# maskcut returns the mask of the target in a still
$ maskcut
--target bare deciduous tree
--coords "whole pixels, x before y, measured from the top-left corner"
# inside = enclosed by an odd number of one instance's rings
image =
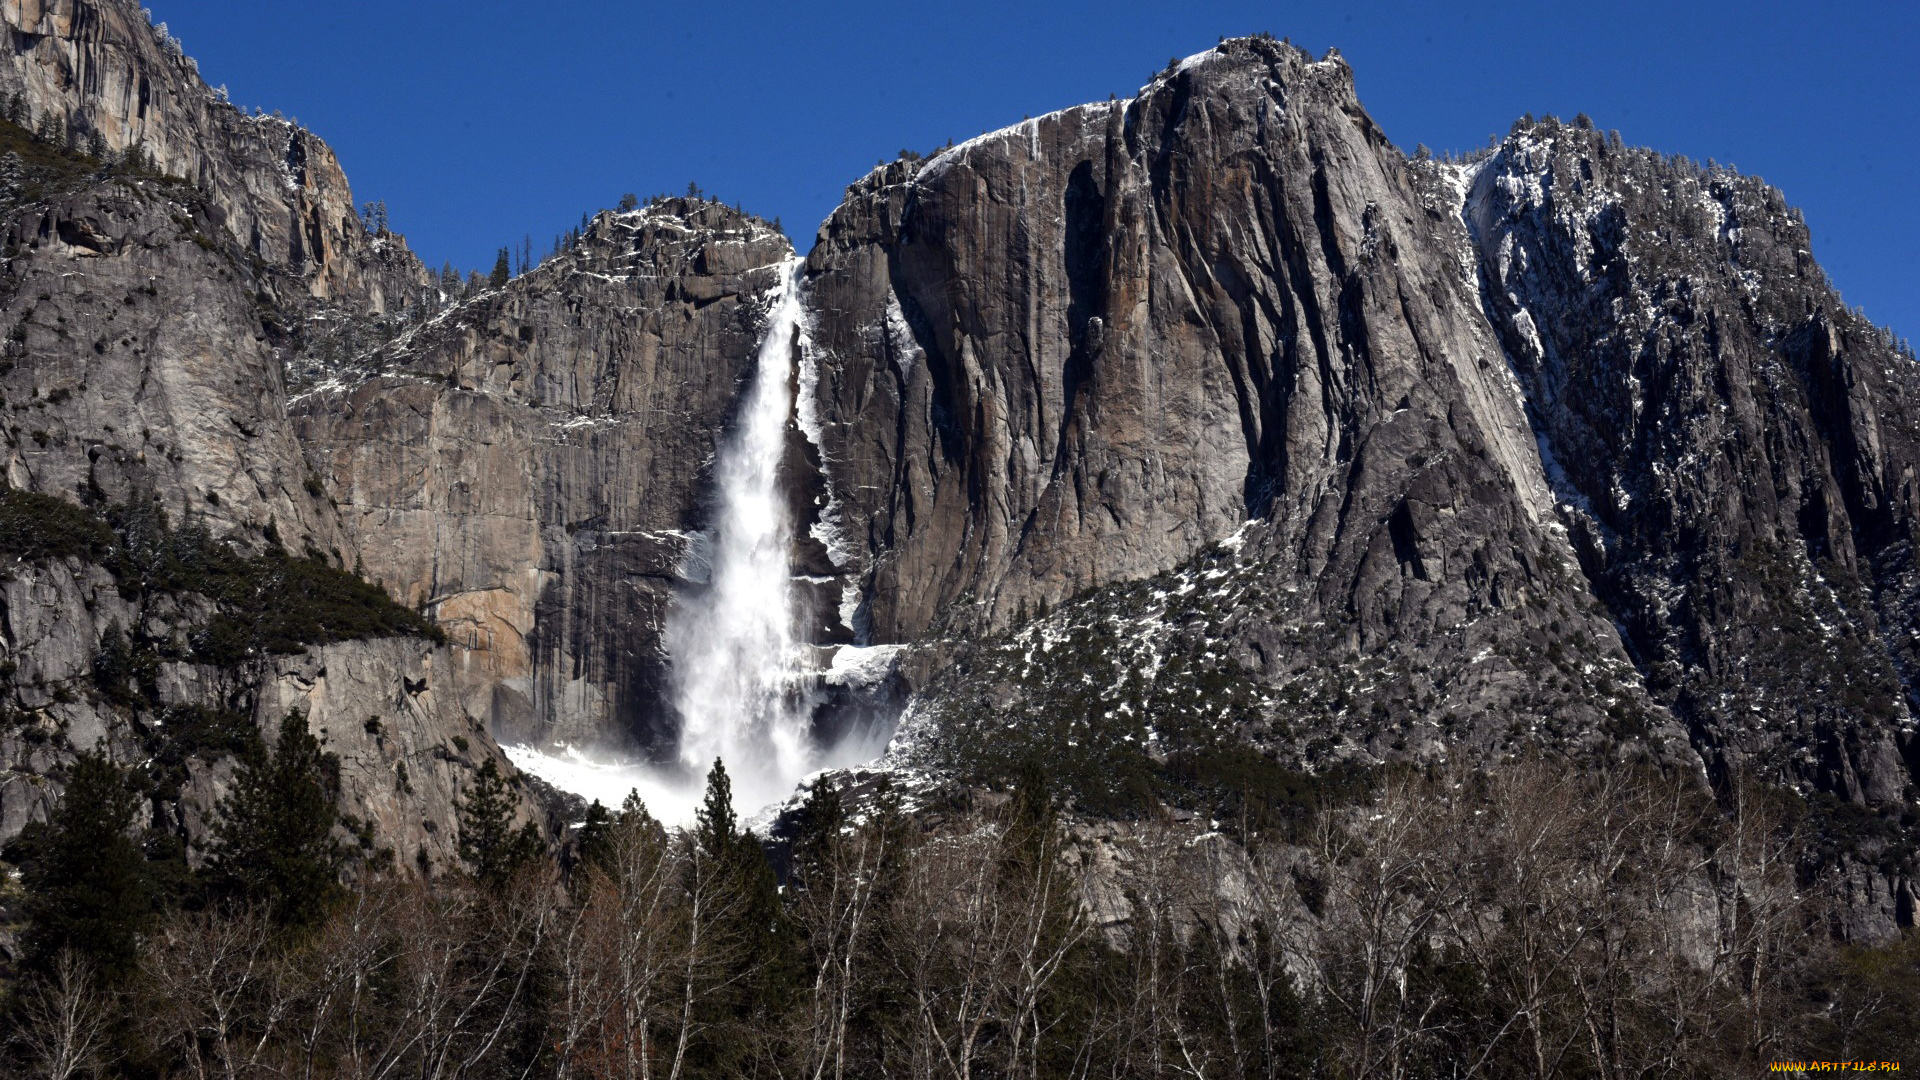
[[[21,993],[15,1036],[23,1043],[32,1066],[44,1080],[67,1080],[98,1071],[111,1056],[109,1033],[113,1017],[113,1004],[86,961],[70,951],[61,951],[50,973],[30,983]]]

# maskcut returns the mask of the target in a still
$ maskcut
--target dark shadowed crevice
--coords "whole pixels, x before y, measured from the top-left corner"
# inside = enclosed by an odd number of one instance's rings
[[[1062,376],[1062,416],[1055,465],[1056,475],[1068,462],[1067,434],[1074,425],[1076,402],[1081,387],[1091,378],[1093,365],[1103,345],[1104,324],[1099,320],[1106,307],[1106,246],[1104,232],[1106,201],[1093,177],[1092,161],[1081,161],[1071,172],[1063,202],[1065,219],[1063,259],[1068,280],[1069,298],[1067,314],[1069,353]]]

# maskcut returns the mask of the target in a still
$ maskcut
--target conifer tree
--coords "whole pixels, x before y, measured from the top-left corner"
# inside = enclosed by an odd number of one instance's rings
[[[489,282],[490,286],[497,288],[505,285],[511,280],[511,256],[509,248],[503,247],[499,251]]]
[[[130,973],[137,960],[139,940],[154,911],[156,896],[151,870],[133,836],[141,798],[125,771],[100,754],[86,753],[73,762],[65,789],[45,821],[28,824],[8,852],[9,860],[23,864],[26,967],[47,972],[64,950],[84,959],[105,977],[118,978]]]
[[[823,775],[811,788],[800,812],[800,831],[794,845],[795,867],[803,879],[809,870],[823,864],[845,825],[845,812],[839,792],[829,777]]]
[[[208,864],[208,881],[216,899],[264,904],[277,923],[286,926],[311,926],[322,917],[339,890],[338,876],[346,854],[332,833],[337,822],[337,763],[309,731],[305,714],[293,709],[283,719],[272,752],[256,747],[235,773],[232,790],[216,806]]]
[[[544,853],[544,844],[535,825],[530,820],[516,830],[513,824],[516,803],[508,783],[491,757],[479,768],[474,782],[459,802],[459,847],[461,855],[480,881],[490,884],[504,884]]]
[[[589,806],[584,820],[574,838],[568,866],[569,875],[589,867],[604,866],[612,851],[613,833],[616,823],[614,816],[597,798]]]
[[[767,1052],[765,1042],[744,1036],[752,1032],[769,1030],[790,1008],[805,975],[801,958],[775,875],[752,831],[740,829],[732,798],[731,781],[722,761],[716,758],[701,806],[696,809],[693,842],[700,850],[695,872],[704,859],[712,868],[713,884],[725,898],[717,910],[723,912],[715,931],[715,940],[727,942],[727,963],[720,990],[703,1001],[703,1025],[718,1033],[705,1041],[697,1064],[712,1075],[737,1076],[754,1074],[754,1055]]]
[[[737,818],[732,804],[731,781],[722,760],[717,757],[708,777],[702,804],[695,811],[695,840],[708,856],[723,860],[732,855],[737,839]]]

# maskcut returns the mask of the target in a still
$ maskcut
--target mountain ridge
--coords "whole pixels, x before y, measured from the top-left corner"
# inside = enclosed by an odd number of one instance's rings
[[[1100,727],[1087,759],[1150,771],[1227,738],[1289,768],[1498,760],[1534,751],[1638,757],[1722,783],[1749,770],[1867,812],[1889,828],[1860,841],[1862,934],[1912,922],[1916,668],[1914,366],[1911,352],[1838,302],[1778,191],[1627,148],[1581,123],[1527,122],[1470,164],[1407,157],[1366,116],[1347,63],[1256,36],[1173,63],[1131,98],[1064,109],[856,179],[805,255],[803,333],[786,473],[812,663],[831,671],[839,650],[896,645],[857,688],[812,687],[823,731],[875,710],[907,710],[900,759],[995,783],[992,715],[1024,718],[1018,739],[1066,738],[1054,721]],[[188,178],[201,209],[176,221],[156,188],[85,189],[15,215],[9,398],[52,418],[7,434],[12,486],[102,505],[151,496],[249,552],[281,544],[357,570],[432,617],[451,640],[403,663],[362,658],[396,703],[412,701],[419,662],[436,672],[425,730],[656,753],[674,733],[661,628],[711,515],[705,473],[755,356],[774,273],[793,246],[767,223],[695,196],[597,215],[574,243],[512,281],[452,297],[391,234],[360,220],[331,151],[290,125],[233,111],[123,2],[7,5],[17,33],[0,78],[76,143],[139,147]],[[118,431],[153,389],[118,308],[140,311],[174,401],[194,402],[138,447]],[[38,793],[60,756],[6,743],[16,785]],[[44,285],[80,258],[95,285],[122,274],[126,303]],[[107,633],[99,622],[61,643],[63,683],[79,679]],[[139,299],[163,277],[195,290],[192,321]],[[67,739],[143,721],[92,701]],[[366,700],[311,708],[343,741]],[[261,724],[279,699],[259,680],[233,690]],[[47,381],[97,336],[98,371]],[[156,239],[108,244],[147,214]],[[446,764],[448,787],[495,748]]]

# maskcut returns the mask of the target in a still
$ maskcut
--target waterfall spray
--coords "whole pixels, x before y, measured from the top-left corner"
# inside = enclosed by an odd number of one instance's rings
[[[814,764],[806,714],[793,699],[791,682],[797,669],[793,591],[790,578],[791,525],[779,475],[794,405],[795,359],[802,322],[798,259],[791,260],[772,307],[751,382],[735,426],[719,447],[714,468],[714,515],[707,539],[710,574],[705,586],[685,598],[669,615],[664,642],[673,661],[673,698],[682,722],[678,756],[685,769],[702,776],[717,756],[725,759],[742,807],[757,806],[786,796]]]
[[[608,761],[566,746],[554,754],[528,746],[504,747],[513,762],[563,788],[617,806],[631,789],[651,812],[669,825],[690,823],[714,758],[725,759],[738,809],[748,814],[789,796],[813,769],[872,757],[879,747],[855,740],[825,751],[813,743],[804,691],[791,572],[792,524],[780,474],[795,409],[795,385],[804,319],[800,286],[801,260],[794,258],[783,267],[749,384],[735,422],[716,449],[710,526],[689,559],[692,587],[684,590],[668,614],[663,641],[672,664],[671,693],[681,724],[676,762],[656,764]]]

